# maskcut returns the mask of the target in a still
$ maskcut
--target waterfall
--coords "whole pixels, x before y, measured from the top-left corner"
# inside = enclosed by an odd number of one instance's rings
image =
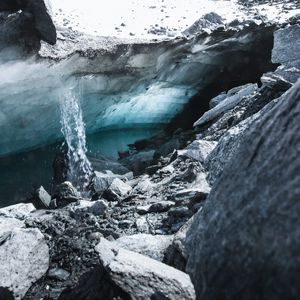
[[[67,159],[68,165],[67,178],[77,189],[84,196],[89,195],[88,188],[92,174],[92,167],[86,155],[87,151],[86,142],[85,125],[83,120],[82,113],[78,97],[73,88],[65,90],[61,98],[60,104],[61,112],[61,120],[62,132],[65,138],[68,150],[67,153]]]

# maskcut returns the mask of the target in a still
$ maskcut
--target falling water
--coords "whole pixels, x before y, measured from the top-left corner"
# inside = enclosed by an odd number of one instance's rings
[[[72,87],[65,91],[61,100],[61,120],[62,130],[68,149],[67,156],[68,166],[67,179],[84,195],[88,195],[88,185],[89,185],[92,173],[92,167],[86,155],[87,152],[86,143],[85,126],[83,121],[82,112],[78,98]]]

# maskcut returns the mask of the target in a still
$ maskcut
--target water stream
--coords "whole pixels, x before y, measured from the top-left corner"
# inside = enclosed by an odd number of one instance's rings
[[[62,132],[64,136],[67,147],[67,160],[68,166],[67,179],[84,195],[88,194],[88,185],[89,185],[92,173],[92,168],[86,154],[87,153],[86,140],[85,126],[82,115],[82,111],[80,106],[79,99],[73,87],[65,91],[60,99],[61,119]]]

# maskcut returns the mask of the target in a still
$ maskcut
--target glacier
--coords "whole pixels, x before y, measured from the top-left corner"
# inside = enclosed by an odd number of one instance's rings
[[[133,43],[116,43],[113,39],[108,46],[98,45],[93,49],[83,40],[75,45],[84,49],[80,51],[76,48],[70,48],[69,40],[61,42],[57,47],[72,49],[71,54],[63,51],[55,52],[55,48],[48,46],[41,50],[39,60],[13,61],[0,63],[0,104],[1,108],[0,119],[0,156],[25,151],[61,140],[59,99],[67,90],[71,81],[80,102],[87,133],[91,134],[106,129],[149,127],[167,124],[181,111],[191,98],[214,83],[217,77],[220,82],[219,86],[233,85],[241,80],[237,71],[247,69],[243,81],[255,81],[258,75],[271,68],[270,55],[273,27],[251,23],[240,30],[234,28],[227,30],[222,29],[210,34],[203,32],[191,38],[180,38],[161,41]]]

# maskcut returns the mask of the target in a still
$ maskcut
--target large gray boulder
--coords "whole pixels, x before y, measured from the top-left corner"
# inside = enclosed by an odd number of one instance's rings
[[[43,40],[52,45],[56,44],[56,29],[43,0],[0,0],[0,51],[5,51],[5,57],[12,58],[16,55],[20,55],[19,52],[24,54],[28,53],[37,52],[40,48],[40,41]]]
[[[9,290],[14,295],[14,299],[22,299],[32,284],[42,277],[46,272],[49,266],[49,249],[41,232],[37,228],[27,229],[23,228],[23,222],[16,219],[4,217],[0,219],[0,286],[6,294]]]
[[[274,33],[274,47],[272,53],[272,62],[277,63],[283,64],[289,66],[295,66],[296,63],[300,67],[300,25],[293,25],[279,30]]]
[[[225,168],[221,177],[217,180],[201,212],[198,212],[187,236],[188,268],[195,286],[197,298],[206,300],[211,299],[299,299],[300,287],[298,283],[300,266],[300,225],[299,221],[300,209],[300,92],[300,81],[285,94],[281,101],[254,123],[249,131],[244,137],[243,143]]]
[[[111,279],[115,284],[129,295],[131,300],[163,299],[176,299],[180,300],[189,299],[195,299],[194,288],[188,275],[162,263],[140,254],[117,247],[112,243],[102,238],[100,242],[96,247],[96,251],[99,253],[99,258],[109,275]],[[156,298],[160,296],[163,298]]]

